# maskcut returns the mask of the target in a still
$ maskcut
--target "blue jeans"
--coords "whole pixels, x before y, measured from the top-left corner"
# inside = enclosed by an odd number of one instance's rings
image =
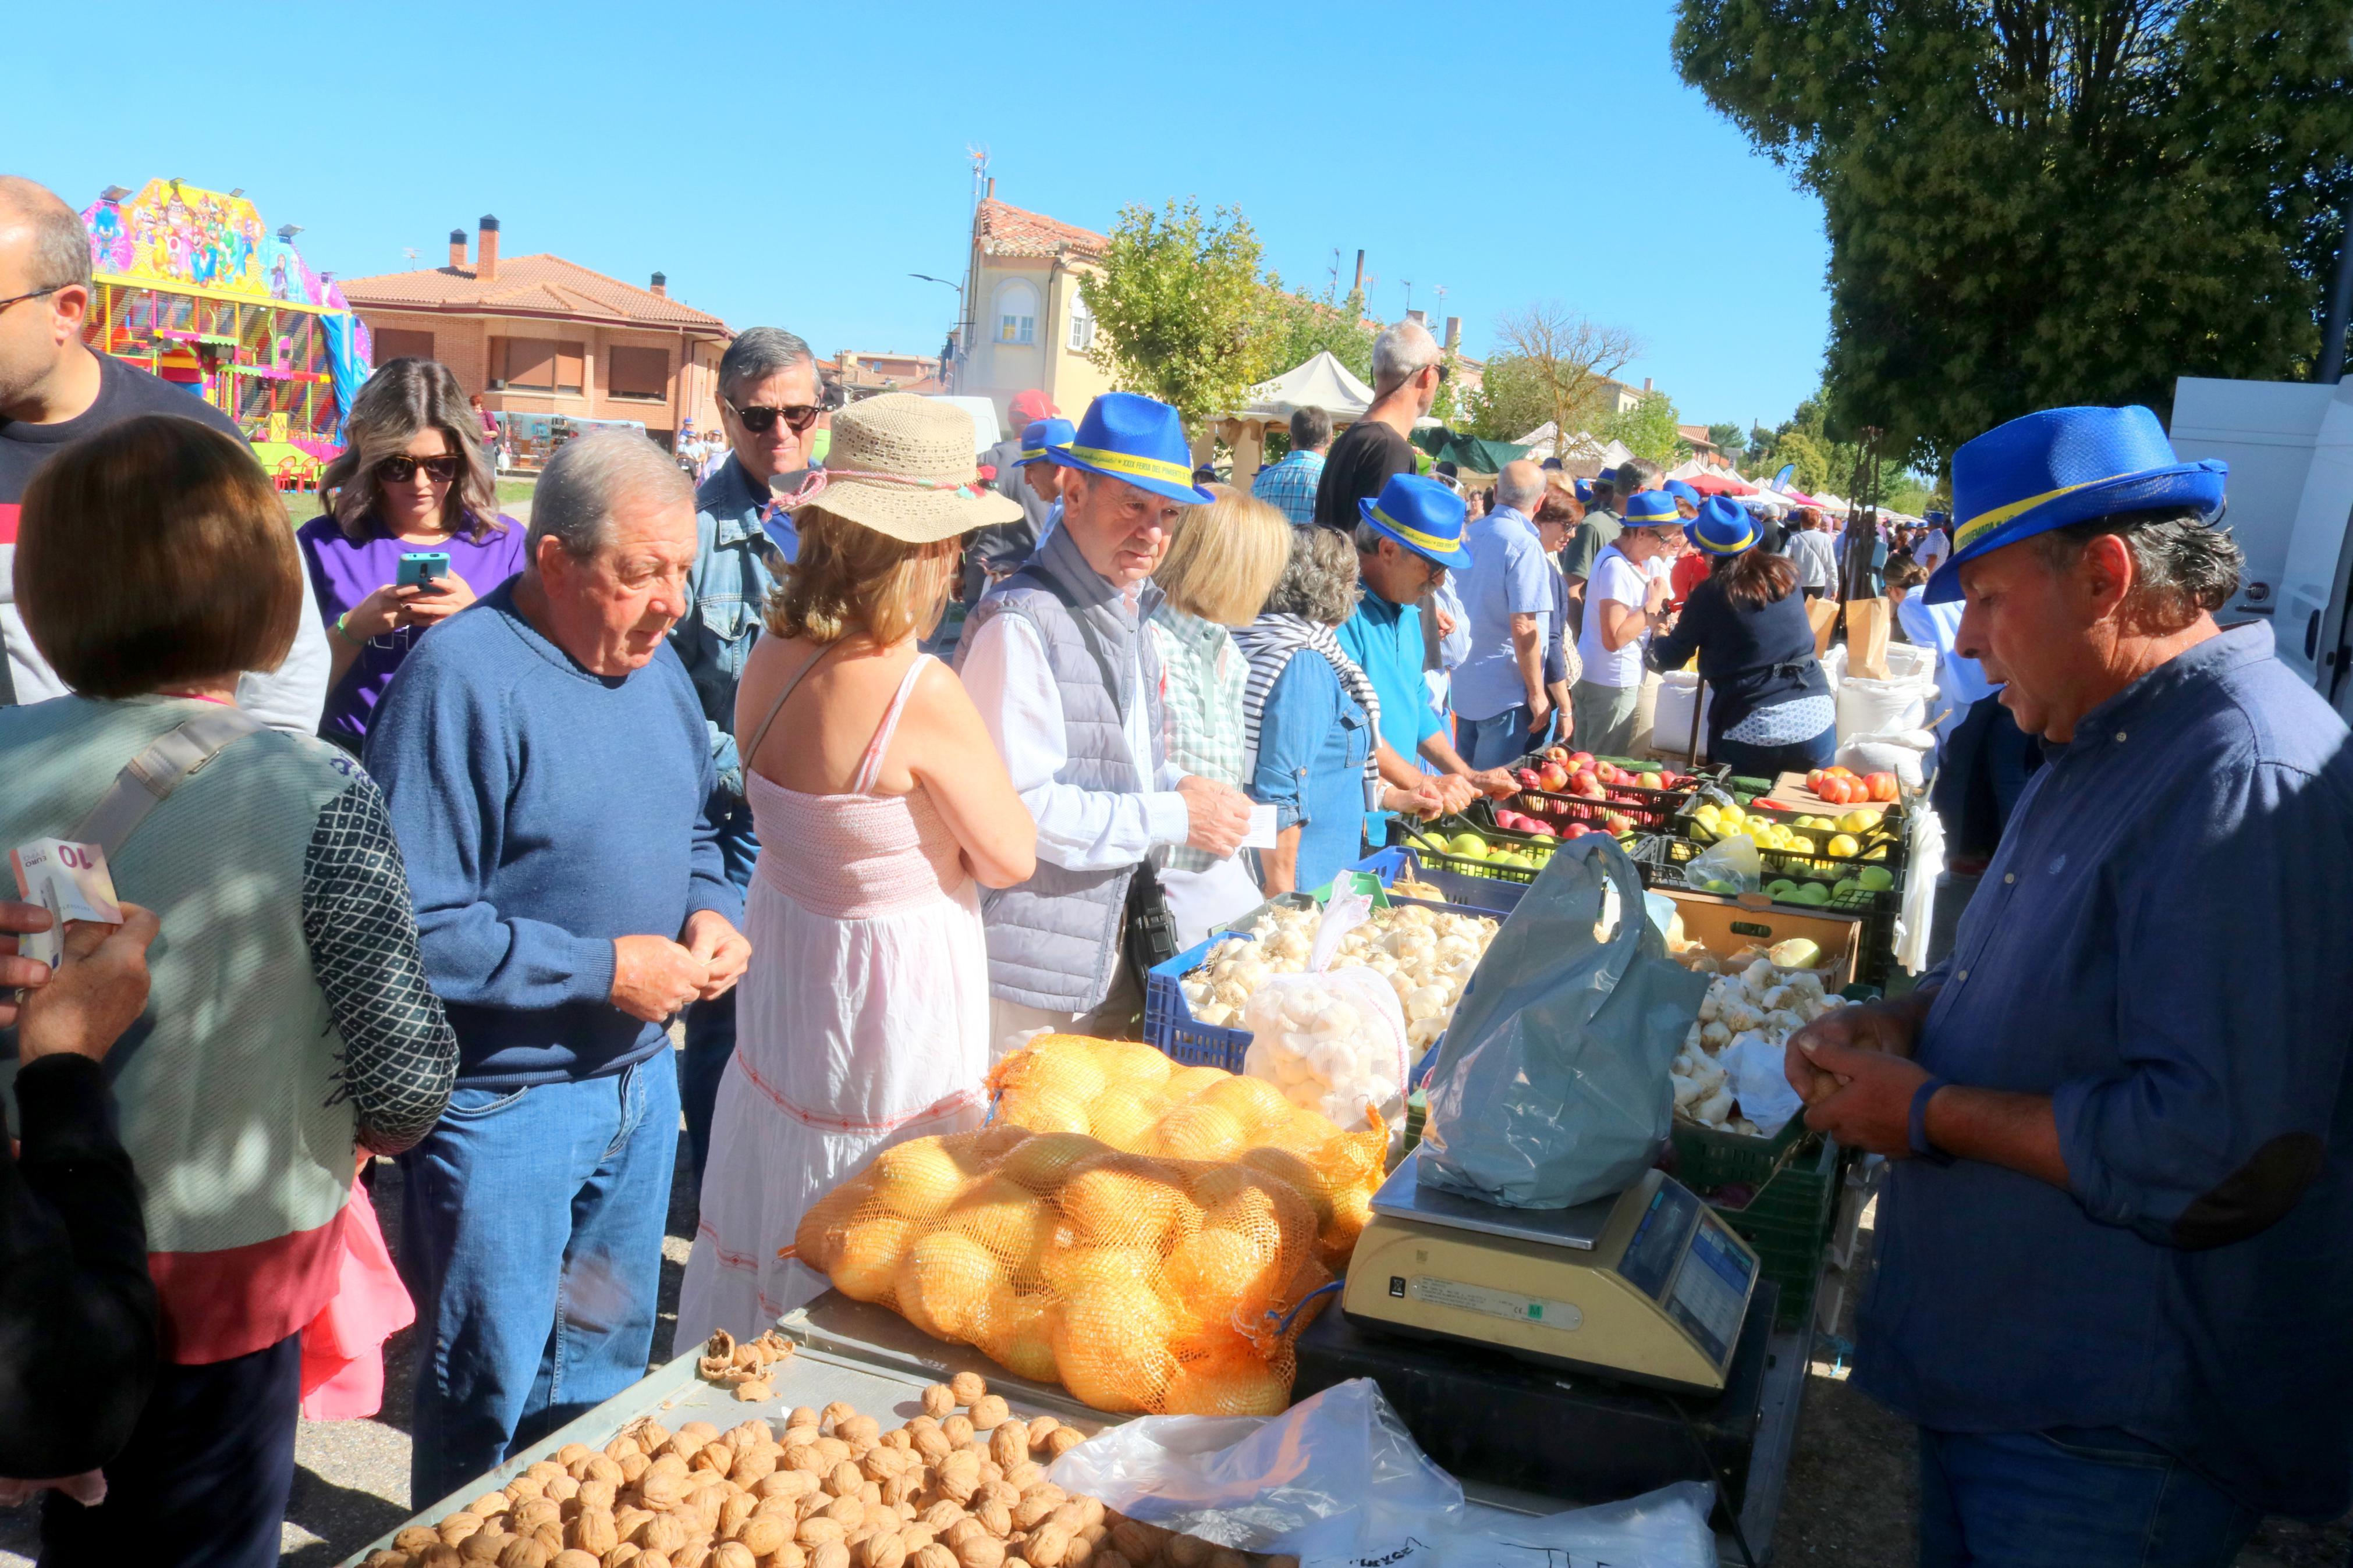
[[[736,1043],[736,995],[731,991],[714,1000],[691,1002],[686,1010],[682,1059],[679,1066],[679,1089],[688,1141],[691,1173],[697,1192],[706,1161],[717,1091]],[[759,848],[747,800],[722,795],[714,796],[712,806],[726,874],[740,892],[749,889]]]
[[[1486,719],[1476,720],[1458,715],[1456,721],[1456,751],[1472,769],[1485,769],[1511,764],[1532,750],[1530,710],[1525,703]]]
[[[231,1568],[274,1568],[280,1559],[281,1527],[294,1477],[301,1363],[299,1334],[270,1347],[212,1364],[164,1364],[124,1449],[104,1467],[109,1494],[101,1505],[88,1509],[53,1490],[44,1494],[40,1563],[47,1568],[93,1568],[132,1563]]]
[[[1809,772],[1831,765],[1836,754],[1836,728],[1834,724],[1809,741],[1774,745],[1763,745],[1720,739],[1710,742],[1709,761],[1730,765],[1736,776],[1773,779],[1785,771]]]
[[[2163,1450],[2116,1429],[2058,1429],[2039,1433],[1956,1434],[1920,1429],[1919,1568],[2228,1568],[2260,1521],[2260,1514],[2240,1505]]]
[[[638,1380],[648,1370],[677,1141],[679,1106],[673,1053],[666,1047],[618,1074],[512,1090],[459,1088],[437,1129],[400,1159],[404,1180],[400,1268],[418,1314],[411,1503],[420,1509]]]

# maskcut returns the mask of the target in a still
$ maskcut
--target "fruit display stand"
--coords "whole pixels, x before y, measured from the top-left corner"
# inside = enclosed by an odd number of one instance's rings
[[[1503,805],[1562,829],[1573,822],[1613,830],[1663,831],[1677,810],[1693,797],[1700,784],[1720,779],[1722,769],[1684,774],[1654,763],[1630,763],[1573,752],[1564,760],[1552,755],[1563,749],[1556,747],[1514,763],[1509,772],[1522,789]]]

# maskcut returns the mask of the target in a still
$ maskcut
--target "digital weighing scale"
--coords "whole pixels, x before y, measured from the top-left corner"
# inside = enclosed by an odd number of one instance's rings
[[[1373,1218],[1356,1240],[1341,1303],[1348,1319],[1390,1332],[1491,1346],[1519,1358],[1652,1386],[1708,1395],[1723,1394],[1759,1271],[1756,1253],[1691,1191],[1654,1168],[1618,1196],[1555,1211],[1504,1207],[1419,1184],[1417,1151],[1387,1179],[1371,1202]]]

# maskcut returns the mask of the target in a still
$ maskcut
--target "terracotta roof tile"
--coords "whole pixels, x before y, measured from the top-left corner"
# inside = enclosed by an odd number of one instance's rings
[[[722,319],[551,255],[538,253],[501,258],[496,280],[486,284],[471,270],[448,268],[337,279],[345,296],[355,307],[390,309],[402,307],[561,314],[616,323],[697,329],[723,333],[728,331]]]
[[[989,198],[981,202],[976,216],[976,234],[987,255],[1048,258],[1067,251],[1088,257],[1099,257],[1107,247],[1109,239],[1101,234]]]

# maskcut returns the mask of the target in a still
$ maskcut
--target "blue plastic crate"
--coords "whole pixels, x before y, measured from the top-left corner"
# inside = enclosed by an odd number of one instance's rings
[[[1255,941],[1245,931],[1219,931],[1195,946],[1153,968],[1145,979],[1145,1041],[1181,1064],[1208,1066],[1240,1073],[1252,1034],[1243,1027],[1206,1025],[1195,1019],[1180,988],[1180,978],[1201,965],[1210,948],[1229,936]],[[1482,879],[1458,879],[1485,901],[1475,903],[1439,902],[1408,899],[1392,900],[1399,904],[1414,904],[1446,912],[1504,920],[1509,911],[1488,889],[1504,889],[1515,904],[1520,888]],[[1345,869],[1374,872],[1387,887],[1409,862],[1419,863],[1409,849],[1383,849]],[[1445,888],[1446,882],[1424,871],[1423,880]]]
[[[1396,846],[1379,850],[1349,868],[1380,870],[1386,886],[1410,864],[1418,879],[1447,893],[1447,907],[1458,912],[1468,911],[1501,918],[1512,912],[1534,880],[1514,881],[1465,873],[1430,859],[1409,846]]]

